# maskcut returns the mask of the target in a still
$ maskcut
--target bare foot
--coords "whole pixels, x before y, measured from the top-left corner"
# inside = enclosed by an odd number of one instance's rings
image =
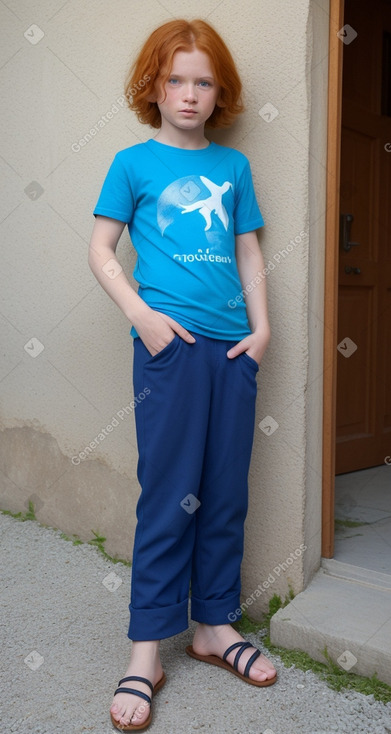
[[[125,674],[123,677],[134,675],[146,678],[155,686],[157,682],[162,678],[163,671],[159,655],[159,640],[153,641],[133,641],[130,662]],[[149,704],[142,698],[132,694],[123,693],[119,693],[114,696],[110,711],[113,717],[120,727],[129,725],[130,723],[138,725],[142,724],[149,716],[150,708]],[[123,687],[128,687],[137,689],[151,697],[151,689],[145,684],[138,681],[130,681],[123,684]]]
[[[235,643],[245,641],[241,635],[229,625],[214,625],[198,624],[195,633],[193,641],[193,651],[202,655],[215,655],[222,658],[226,649]],[[272,664],[265,656],[261,655],[255,660],[250,669],[249,674],[250,679],[258,681],[270,680],[276,676],[276,671]],[[238,671],[243,674],[247,662],[256,649],[254,647],[250,647],[244,651],[240,657],[238,667]],[[225,660],[233,666],[234,659],[238,649],[231,652]]]

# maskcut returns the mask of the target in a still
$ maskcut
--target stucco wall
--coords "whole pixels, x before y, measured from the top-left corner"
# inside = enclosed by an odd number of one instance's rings
[[[272,339],[259,373],[257,424],[270,416],[279,426],[270,436],[257,426],[250,475],[251,496],[243,571],[244,598],[260,587],[249,613],[257,617],[272,593],[285,594],[289,583],[297,593],[319,563],[321,402],[322,272],[324,193],[324,65],[311,68],[320,51],[313,42],[313,21],[309,0],[198,2],[197,9],[182,0],[136,3],[124,1],[86,3],[55,0],[31,4],[20,0],[16,10],[1,6],[2,29],[0,84],[5,109],[1,133],[2,175],[7,184],[1,202],[2,277],[0,327],[4,349],[0,377],[1,403],[1,509],[24,510],[32,500],[39,520],[90,540],[93,530],[107,537],[107,551],[130,559],[138,488],[136,477],[137,452],[132,407],[132,344],[127,320],[98,285],[87,265],[87,249],[93,223],[92,213],[105,173],[116,151],[154,135],[122,106],[123,80],[132,56],[151,29],[173,17],[205,17],[219,30],[231,48],[243,80],[247,111],[230,131],[210,133],[210,139],[238,148],[250,158],[258,198],[266,223],[260,242],[271,273],[267,277]],[[130,279],[135,258],[126,230],[116,253]],[[314,9],[319,35],[327,38],[327,12],[316,3]],[[105,429],[88,458],[79,455]]]

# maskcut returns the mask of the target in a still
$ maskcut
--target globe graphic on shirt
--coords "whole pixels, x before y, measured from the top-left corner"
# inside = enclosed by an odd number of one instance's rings
[[[220,186],[204,176],[189,175],[176,180],[164,189],[157,202],[157,221],[162,236],[169,225],[178,220],[179,217],[186,217],[189,230],[196,227],[204,231],[206,238],[209,242],[215,239],[216,234],[228,231],[229,216],[223,202],[223,196],[233,188],[231,183],[226,181]]]

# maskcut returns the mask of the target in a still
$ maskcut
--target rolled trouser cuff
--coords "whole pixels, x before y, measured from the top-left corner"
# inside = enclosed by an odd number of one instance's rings
[[[128,633],[128,637],[134,641],[139,641],[163,639],[176,635],[188,628],[188,598],[177,604],[158,608],[146,609],[134,608],[131,604],[129,605],[130,615],[130,621]]]
[[[240,593],[235,594],[222,599],[201,600],[193,596],[191,598],[191,616],[192,620],[205,624],[216,625],[230,624],[239,619],[241,615],[240,602]]]

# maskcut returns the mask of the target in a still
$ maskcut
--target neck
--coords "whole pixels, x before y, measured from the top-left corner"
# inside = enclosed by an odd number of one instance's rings
[[[162,126],[154,139],[155,140],[164,144],[184,149],[192,149],[194,150],[207,148],[209,144],[209,140],[205,137],[203,128],[195,130],[182,130],[177,128],[167,127],[162,120]]]

